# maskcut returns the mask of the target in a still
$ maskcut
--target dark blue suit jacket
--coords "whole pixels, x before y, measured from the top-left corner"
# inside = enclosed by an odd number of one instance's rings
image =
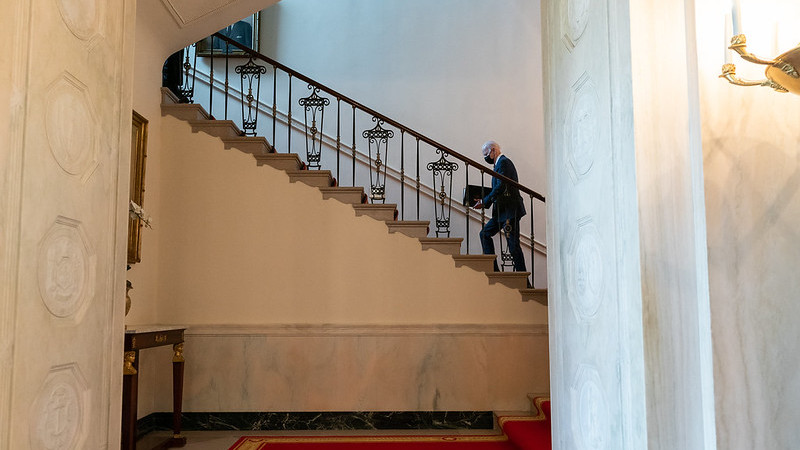
[[[493,177],[492,182],[492,189],[482,201],[485,208],[493,207],[492,216],[502,223],[510,219],[519,219],[525,215],[526,211],[523,200],[518,188],[499,179]],[[508,158],[501,154],[495,163],[494,171],[513,180],[518,182],[518,177],[516,169],[512,161]]]

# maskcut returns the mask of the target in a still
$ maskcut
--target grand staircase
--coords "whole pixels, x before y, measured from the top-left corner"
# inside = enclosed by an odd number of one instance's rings
[[[534,301],[547,306],[547,289],[527,289],[528,272],[493,272],[494,255],[461,254],[462,238],[430,237],[430,223],[426,221],[397,220],[397,206],[393,204],[369,203],[363,187],[340,187],[329,170],[307,170],[299,155],[292,153],[277,153],[264,136],[245,136],[232,120],[216,120],[199,104],[179,103],[178,98],[168,89],[162,87],[162,115],[169,115],[189,123],[193,132],[201,132],[220,139],[226,149],[234,149],[253,156],[257,166],[269,166],[285,172],[291,183],[302,183],[320,190],[323,199],[334,199],[352,207],[356,216],[365,216],[386,224],[388,233],[398,233],[419,240],[421,251],[431,249],[451,257],[456,268],[465,267],[472,269],[475,277],[482,277],[490,284],[498,284],[518,291],[522,302]]]

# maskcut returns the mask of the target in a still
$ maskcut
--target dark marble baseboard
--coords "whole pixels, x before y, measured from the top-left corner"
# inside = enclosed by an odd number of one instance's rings
[[[454,412],[263,412],[187,412],[182,414],[182,427],[184,431],[255,430],[400,430],[445,429],[494,429],[494,417],[492,411],[456,411]],[[137,421],[137,438],[150,432],[172,430],[172,413],[153,413]]]

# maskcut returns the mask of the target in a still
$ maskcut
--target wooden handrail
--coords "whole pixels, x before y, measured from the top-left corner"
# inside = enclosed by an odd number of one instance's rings
[[[544,196],[514,180],[485,167],[481,164],[459,153],[408,127],[403,125],[380,113],[300,73],[266,56],[244,46],[224,35],[215,32],[213,37],[235,47],[251,57],[265,62],[289,74],[293,77],[319,88],[339,100],[343,100],[355,107],[409,134],[419,140],[454,157],[484,173],[488,174],[516,187],[521,191],[543,202],[547,201]]]

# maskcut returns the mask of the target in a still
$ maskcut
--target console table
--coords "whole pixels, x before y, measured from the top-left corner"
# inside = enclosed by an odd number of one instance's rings
[[[184,363],[183,351],[185,327],[171,326],[136,326],[126,330],[124,343],[123,384],[122,438],[121,449],[126,450],[136,450],[136,433],[139,351],[143,349],[169,345],[173,346],[172,368],[173,372],[173,437],[168,439],[156,448],[163,448],[182,447],[186,445],[186,438],[181,435],[181,421]]]

